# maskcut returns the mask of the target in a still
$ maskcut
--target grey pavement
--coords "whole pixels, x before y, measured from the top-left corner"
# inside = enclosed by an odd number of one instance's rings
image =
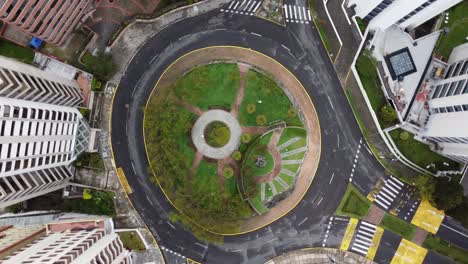
[[[240,143],[240,138],[242,130],[238,121],[232,114],[224,110],[214,109],[203,113],[196,121],[192,129],[191,135],[192,141],[199,152],[203,154],[204,156],[215,159],[222,159],[226,158],[237,149]],[[211,123],[216,121],[219,121],[225,124],[229,129],[230,133],[230,137],[228,142],[224,146],[220,147],[213,147],[207,144],[206,140],[204,137],[204,132],[207,126]]]
[[[316,248],[312,249],[297,250],[290,252],[275,258],[265,263],[268,264],[288,264],[293,263],[298,264],[333,263],[343,263],[350,264],[354,263],[365,264],[370,264],[374,262],[354,253],[350,252],[344,252],[338,249],[326,248]]]

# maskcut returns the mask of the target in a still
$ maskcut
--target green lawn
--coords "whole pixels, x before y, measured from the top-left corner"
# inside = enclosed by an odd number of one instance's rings
[[[261,199],[260,195],[257,196],[251,199],[249,199],[249,201],[252,207],[261,214],[263,214],[269,211],[269,209],[265,206],[261,200]]]
[[[368,25],[368,22],[358,17],[356,17],[356,21],[362,34],[364,34],[366,29]]]
[[[302,123],[296,113],[294,116],[289,115],[288,110],[294,109],[289,99],[280,87],[268,76],[262,73],[257,72],[253,70],[249,70],[248,75],[247,84],[246,84],[244,97],[238,117],[241,125],[248,126],[258,126],[256,119],[258,115],[264,115],[267,120],[267,124],[283,121],[292,126],[302,126]],[[249,105],[255,105],[255,112],[249,114],[246,107]]]
[[[244,159],[242,166],[242,171],[243,177],[251,177],[262,176],[268,174],[274,167],[274,161],[272,156],[268,150],[268,144],[274,132],[270,132],[257,140],[250,145],[245,155]],[[259,156],[265,157],[266,163],[264,167],[259,167],[255,164],[256,158]]]
[[[397,217],[390,214],[386,213],[382,220],[380,224],[380,226],[387,230],[391,231],[397,234],[408,240],[412,239],[417,227]]]
[[[195,175],[195,179],[193,191],[197,193],[202,193],[208,195],[221,195],[221,192],[217,192],[220,188],[217,173],[217,164],[212,162],[208,162],[204,160],[202,160]]]
[[[364,219],[372,203],[358,191],[356,187],[352,184],[348,184],[347,189],[340,203],[336,212],[337,215],[347,216],[362,219]]]
[[[453,169],[457,170],[461,167],[458,163],[453,161],[430,150],[429,146],[418,141],[414,139],[414,135],[408,132],[410,136],[408,140],[404,140],[400,139],[400,134],[404,131],[401,129],[397,129],[390,132],[390,134],[395,143],[402,154],[411,161],[421,167],[427,169],[431,171],[435,171],[433,167],[427,168],[427,166],[431,164],[435,164],[437,170],[449,170]],[[443,165],[444,161],[449,164],[449,166]]]
[[[449,20],[448,24],[442,24],[442,27],[446,27],[450,31],[446,34],[442,33],[436,48],[436,53],[448,59],[454,47],[462,44],[467,42],[466,38],[468,35],[468,1],[464,1],[449,10]]]
[[[84,153],[79,156],[79,158],[73,163],[78,167],[89,167],[99,169],[105,169],[104,163],[99,153]]]
[[[141,250],[145,250],[146,248],[144,244],[139,236],[137,232],[131,231],[127,232],[119,232],[117,233],[119,236],[125,248],[132,250],[140,251]]]
[[[34,51],[30,48],[20,46],[12,42],[7,41],[3,39],[0,39],[0,55],[18,60],[25,63],[31,64],[33,63],[34,55]]]
[[[237,64],[218,63],[196,67],[177,81],[175,85],[175,92],[176,96],[193,105],[197,106],[203,110],[207,110],[211,107],[217,106],[219,108],[229,110],[234,102],[237,94],[240,79],[239,70]]]
[[[385,105],[386,101],[385,100],[384,94],[381,88],[381,83],[378,75],[376,63],[369,53],[363,52],[358,58],[356,64],[356,69],[358,73],[365,91],[370,101],[372,107],[375,112],[379,113],[381,108]]]
[[[435,235],[429,234],[423,244],[423,247],[434,251],[449,258],[458,263],[468,263],[468,251],[461,248],[455,245],[451,244],[446,241],[441,239]]]

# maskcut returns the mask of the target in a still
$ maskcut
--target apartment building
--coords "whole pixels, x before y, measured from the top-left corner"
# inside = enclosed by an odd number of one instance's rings
[[[112,220],[105,218],[97,218],[93,219],[88,217],[83,219],[73,219],[63,220],[41,225],[21,226],[4,226],[0,227],[0,234],[4,237],[0,243],[0,262],[6,264],[29,263],[60,263],[65,264],[74,263],[109,264],[113,263],[124,264],[132,264],[129,250],[125,249],[119,237],[114,230]]]
[[[83,16],[87,6],[93,1],[89,0],[0,0],[0,20],[18,28],[21,30],[48,42],[59,45],[63,44],[69,35],[76,27],[80,20]]]
[[[428,103],[430,115],[426,124],[420,131],[419,136],[433,144],[436,151],[454,160],[464,163],[468,163],[468,42],[466,44],[456,47],[451,54],[447,64],[445,65],[444,70],[443,77],[429,84],[430,88],[428,95]]]
[[[0,57],[0,208],[5,207],[50,192],[64,188],[73,176],[73,169],[70,165],[81,153],[88,149],[91,130],[85,119],[75,107],[81,104],[83,100],[78,86],[70,80],[60,78],[28,65],[6,59]]]
[[[409,30],[413,29],[434,17],[458,3],[462,2],[462,0],[379,0],[348,0],[348,8],[354,8],[356,15],[369,23],[369,29],[379,29],[384,30],[393,25],[397,25],[401,27]]]

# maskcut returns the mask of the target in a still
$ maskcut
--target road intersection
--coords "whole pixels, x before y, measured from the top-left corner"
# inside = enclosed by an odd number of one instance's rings
[[[142,46],[128,66],[116,92],[112,112],[111,129],[112,145],[116,166],[122,169],[134,192],[128,196],[163,249],[168,259],[182,260],[186,257],[205,263],[263,263],[267,260],[295,249],[326,246],[339,248],[341,236],[345,233],[347,218],[331,219],[350,181],[364,194],[369,193],[378,179],[385,175],[384,169],[373,156],[366,145],[333,66],[312,23],[290,23],[283,27],[262,19],[226,11],[231,9],[229,4],[220,9],[174,23],[163,29]],[[282,218],[267,226],[246,234],[225,237],[224,245],[216,245],[200,241],[182,226],[169,222],[169,214],[174,209],[162,191],[150,180],[143,136],[143,109],[158,78],[173,61],[191,51],[206,47],[225,45],[243,47],[263,53],[279,62],[293,73],[303,85],[315,105],[321,125],[322,149],[320,164],[311,186],[301,203]],[[380,262],[392,257],[398,245],[394,241],[396,235],[385,232],[381,240],[391,246],[377,252],[375,261]],[[288,5],[305,5],[306,1],[286,1]],[[447,223],[447,227],[453,227],[453,223]]]

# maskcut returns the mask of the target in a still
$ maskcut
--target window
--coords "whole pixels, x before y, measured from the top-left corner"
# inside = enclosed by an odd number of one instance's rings
[[[413,60],[408,48],[403,48],[388,55],[384,57],[385,60],[388,67],[393,80],[395,80],[411,74],[417,71]]]

